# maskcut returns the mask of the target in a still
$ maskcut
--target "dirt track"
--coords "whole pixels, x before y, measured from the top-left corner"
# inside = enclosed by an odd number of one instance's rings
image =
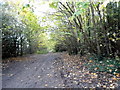
[[[68,54],[64,53],[47,53],[49,54],[35,55],[30,55],[22,57],[12,58],[10,58],[10,61],[13,61],[3,65],[3,70],[2,75],[3,73],[2,80],[2,87],[5,88],[117,88],[117,90],[120,90],[120,83],[115,80],[114,75],[104,72],[93,73],[88,70],[84,65],[86,63],[88,63],[85,57],[73,56],[69,56]]]
[[[54,65],[56,61],[56,60],[60,59],[60,54],[58,53],[48,53],[50,54],[37,55],[33,55],[22,58],[17,58],[7,65],[5,67],[3,70],[2,87],[5,88],[49,88],[47,87],[51,88],[64,87],[63,81],[59,74],[61,74],[55,70],[56,66],[57,65]],[[17,60],[19,61],[16,61]],[[6,67],[7,66],[9,67]]]

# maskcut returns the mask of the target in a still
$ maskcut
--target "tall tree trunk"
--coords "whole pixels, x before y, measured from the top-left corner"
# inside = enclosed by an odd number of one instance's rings
[[[92,16],[92,21],[94,28],[94,33],[96,42],[97,48],[98,57],[99,56],[101,56],[101,52],[99,44],[97,32],[95,20],[94,13],[93,2],[92,4],[91,0],[90,1],[91,12]]]

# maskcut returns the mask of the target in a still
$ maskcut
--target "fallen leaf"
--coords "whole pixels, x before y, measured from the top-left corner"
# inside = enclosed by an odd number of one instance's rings
[[[114,77],[112,79],[116,81],[118,79]]]
[[[91,63],[94,61],[90,60],[88,61]]]
[[[119,77],[120,77],[120,73],[116,73],[116,76]]]

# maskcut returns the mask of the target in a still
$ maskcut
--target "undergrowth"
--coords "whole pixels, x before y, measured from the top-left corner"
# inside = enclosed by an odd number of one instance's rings
[[[105,57],[101,59],[103,60],[100,60],[96,57],[90,57],[89,60],[90,61],[86,64],[84,65],[87,66],[90,71],[93,72],[107,72],[113,74],[120,73],[120,59],[116,59],[118,60],[111,58],[105,58]]]
[[[46,50],[41,50],[36,52],[38,53],[36,54],[47,54],[49,52]]]

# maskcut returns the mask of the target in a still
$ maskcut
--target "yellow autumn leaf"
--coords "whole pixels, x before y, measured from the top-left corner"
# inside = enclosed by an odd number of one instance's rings
[[[114,77],[111,79],[116,81],[118,79]]]
[[[90,63],[94,61],[90,60],[89,60]]]
[[[116,73],[116,76],[119,77],[120,77],[120,73]]]
[[[90,73],[93,75],[98,75],[95,73]]]
[[[116,40],[120,40],[120,38],[116,38]]]
[[[102,10],[104,8],[104,4],[100,5],[99,9]]]
[[[97,67],[95,68],[94,69],[94,70],[98,70],[100,68]]]

